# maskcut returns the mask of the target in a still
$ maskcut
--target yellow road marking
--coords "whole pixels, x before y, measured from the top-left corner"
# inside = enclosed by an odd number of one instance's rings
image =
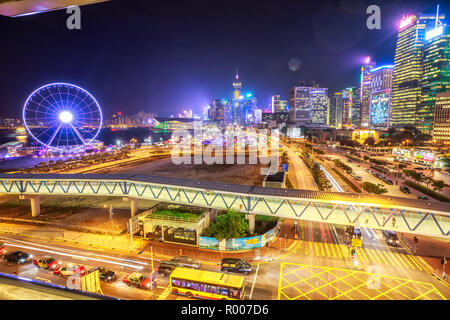
[[[364,258],[368,263],[369,261],[369,260],[366,255],[363,249],[364,248],[361,248],[357,251],[361,252],[362,256],[364,256]]]
[[[416,270],[414,266],[412,265],[407,257],[407,255],[402,254],[402,256],[407,262],[411,267],[413,270]]]
[[[353,292],[361,294],[367,298],[373,300],[387,298],[393,300],[389,295],[391,292],[402,295],[405,299],[430,299],[429,294],[434,293],[438,295],[445,300],[446,299],[435,286],[429,283],[422,282],[409,279],[384,275],[380,275],[380,282],[389,289],[383,291],[376,289],[378,295],[371,297],[361,290],[367,283],[365,275],[372,276],[373,274],[361,271],[352,271],[340,268],[312,266],[292,263],[281,263],[280,268],[280,278],[278,292],[278,299],[281,299],[281,295],[287,299],[292,300],[298,299],[302,297],[311,300],[310,294],[319,294],[328,300],[334,300],[344,296],[350,300],[354,300]],[[328,296],[320,290],[329,286],[337,291],[335,296]],[[292,297],[282,291],[290,286],[300,294]],[[318,286],[314,286],[307,281],[319,278],[324,284]],[[299,280],[291,282],[283,276],[293,273]],[[362,282],[355,286],[351,283],[347,282],[347,278],[351,279],[353,276]],[[335,286],[341,282],[345,284],[351,288],[344,291]],[[303,283],[312,288],[303,292],[297,285]],[[416,294],[416,296],[407,295],[403,292],[402,287],[410,290]],[[334,279],[329,282],[325,276],[327,273],[333,275]],[[298,273],[300,271],[306,271],[311,274],[305,277]],[[334,271],[344,271],[345,275],[339,276]],[[388,283],[383,280],[393,279],[396,283]],[[280,286],[283,278],[287,285],[283,287]],[[286,267],[290,272],[282,274]],[[418,285],[417,290],[410,285]],[[287,268],[287,265],[294,268]]]
[[[395,264],[389,255],[387,251],[383,251],[387,259],[393,267],[394,265],[395,267]]]
[[[377,255],[375,254],[375,250],[371,249],[367,249],[369,253],[370,252],[372,257],[373,255],[376,259],[377,260],[373,259],[374,262],[379,261],[377,262],[381,264],[381,262]]]
[[[319,243],[320,245],[321,250],[322,254],[322,256],[325,256],[323,248],[323,244],[321,243]]]
[[[336,250],[338,253],[340,257],[341,258],[342,258],[342,254],[340,248],[338,244],[335,244],[336,248]]]
[[[284,263],[282,262],[281,261],[280,267],[279,284],[278,294],[277,299],[280,300],[281,294],[281,284],[283,276],[282,270],[283,270]]]
[[[319,256],[318,245],[317,247],[317,242],[314,242],[315,247],[317,256]]]
[[[168,286],[158,297],[157,300],[165,300],[169,294],[170,292],[170,290]]]
[[[388,264],[385,258],[384,257],[382,250],[377,250],[377,252],[384,262],[386,266],[387,264],[388,266]]]
[[[395,264],[393,265],[401,267],[401,264],[397,259],[393,253],[393,252],[388,251],[388,252],[392,258],[393,261],[395,261]]]
[[[324,245],[326,249],[327,253],[327,256],[330,257],[330,254],[327,243],[324,244]]]
[[[346,259],[348,256],[348,250],[347,246],[343,245],[340,245],[342,252],[343,255]]]
[[[333,256],[336,258],[337,257],[335,251],[333,247],[333,243],[330,243],[330,246],[333,253]]]
[[[375,260],[371,255],[367,248],[365,250],[363,247],[363,252],[366,253],[367,253],[367,258],[368,256],[369,263],[374,263],[375,261]]]
[[[401,258],[400,254],[399,254],[395,252],[393,253],[397,256],[395,257],[398,257],[398,260],[402,261],[400,262],[406,267],[404,268],[408,268],[408,267],[405,263]]]
[[[313,245],[312,247],[312,242],[309,242],[310,246],[310,251],[312,255],[313,253],[313,247],[312,249]]]
[[[418,268],[420,271],[424,271],[423,270],[420,266],[416,261],[415,257],[411,255],[409,255],[410,258],[413,262]]]

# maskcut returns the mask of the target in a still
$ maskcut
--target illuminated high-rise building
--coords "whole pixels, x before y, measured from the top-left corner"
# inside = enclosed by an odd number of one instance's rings
[[[423,132],[431,135],[433,131],[433,120],[436,95],[441,92],[445,92],[450,90],[450,28],[442,23],[436,16],[435,24],[425,32],[425,44],[423,52],[422,94],[420,103],[417,112],[417,121],[416,125],[419,130]]]
[[[439,145],[450,145],[450,91],[449,91],[436,94],[434,114],[433,135],[433,142]]]
[[[342,94],[342,118],[341,126],[345,128],[353,128],[359,126],[360,120],[361,101],[360,92],[360,88],[354,87],[343,89]]]
[[[281,100],[280,95],[276,95],[272,96],[272,112],[287,112],[288,101],[286,100]]]
[[[391,124],[395,127],[401,127],[407,125],[414,125],[423,123],[423,113],[419,114],[418,109],[421,102],[422,92],[422,85],[424,49],[426,42],[426,30],[436,19],[436,15],[430,14],[412,14],[403,18],[400,23],[395,53],[392,90],[391,95]]]
[[[242,125],[245,121],[245,119],[242,100],[243,100],[243,96],[241,94],[242,87],[242,83],[239,79],[238,71],[236,69],[236,75],[232,85],[233,85],[233,97],[231,103],[231,115],[232,119],[231,122],[238,125]]]
[[[298,125],[309,124],[326,124],[328,105],[328,88],[319,88],[318,84],[314,83],[308,85],[302,82],[302,86],[293,87],[290,91],[289,114],[289,121]]]
[[[370,57],[367,57],[364,62],[364,64],[361,68],[360,93],[361,107],[359,116],[360,120],[357,126],[364,127],[369,127],[370,110],[369,112],[370,106],[371,80],[371,75],[372,77],[371,70],[375,67],[375,62],[372,62]],[[354,114],[356,118],[356,114],[354,113]]]
[[[310,124],[316,124],[323,125],[327,124],[327,117],[329,106],[328,88],[314,88],[310,91],[311,103],[311,115]]]
[[[379,128],[381,129],[390,127],[391,105],[391,96],[392,80],[394,65],[384,65],[371,70],[371,93],[370,97],[369,120],[369,128]]]
[[[329,123],[328,125],[335,128],[340,129],[342,128],[343,106],[342,92],[335,92],[333,96],[330,104]]]

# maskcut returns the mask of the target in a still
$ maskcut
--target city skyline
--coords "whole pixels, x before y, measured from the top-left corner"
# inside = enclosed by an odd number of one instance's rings
[[[226,98],[232,94],[229,85],[237,66],[242,80],[246,83],[246,89],[258,97],[259,108],[267,108],[273,95],[280,94],[282,99],[287,99],[291,88],[301,81],[316,81],[321,87],[328,88],[330,93],[358,85],[360,68],[366,56],[372,56],[379,64],[392,63],[393,59],[398,21],[405,14],[412,11],[432,12],[435,3],[402,5],[380,4],[382,12],[382,30],[368,30],[365,26],[366,16],[364,2],[344,1],[336,4],[321,2],[303,10],[297,22],[285,23],[278,17],[279,28],[260,22],[240,36],[229,36],[239,30],[239,25],[245,23],[246,13],[261,18],[267,17],[271,10],[282,10],[272,5],[253,7],[251,1],[233,14],[233,4],[218,3],[216,8],[199,0],[196,5],[199,12],[188,18],[183,25],[170,19],[163,28],[154,20],[154,29],[142,24],[130,24],[126,14],[134,10],[127,8],[121,16],[123,27],[112,26],[107,22],[119,18],[120,2],[112,2],[83,7],[84,28],[79,31],[69,31],[62,26],[57,29],[57,23],[64,20],[65,12],[53,12],[15,20],[0,16],[1,31],[10,30],[3,38],[2,50],[8,63],[1,62],[3,69],[0,107],[3,117],[18,117],[26,96],[36,87],[55,81],[68,81],[85,87],[95,93],[107,116],[119,112],[136,113],[140,110],[166,115],[177,114],[184,109],[192,109],[195,114],[201,114],[203,108],[217,97]],[[211,31],[200,31],[197,17],[204,13],[206,17],[216,11],[232,17],[223,24],[210,23]],[[142,9],[142,15],[154,15],[158,19],[165,19],[170,9],[160,3],[150,10],[144,2],[136,1],[136,6]],[[338,9],[332,24],[336,26],[336,40],[328,39],[323,29],[331,24],[328,15]],[[62,38],[54,44],[43,38],[39,41],[30,38],[44,32]],[[131,56],[137,59],[117,59],[125,51],[124,43],[132,44]],[[170,51],[155,53],[151,48],[157,43]],[[142,41],[145,32],[155,35],[150,42]],[[137,31],[131,39],[124,39],[125,31]],[[286,1],[285,8],[295,8],[295,3]],[[81,43],[82,49],[73,50],[73,43]],[[101,10],[107,12],[104,16],[94,19]],[[194,41],[185,53],[188,39]],[[47,27],[50,20],[55,22],[55,28]],[[28,77],[15,77],[14,74],[23,74],[23,70]],[[106,39],[98,41],[98,36],[107,34]],[[355,22],[344,21],[349,17],[354,17]],[[193,39],[190,30],[199,33]],[[22,37],[20,41],[14,35],[16,31]],[[95,71],[86,72],[93,65]],[[30,45],[34,50],[23,50]],[[218,59],[222,61],[219,66],[215,63]],[[352,23],[361,24],[357,29]],[[289,15],[283,7],[283,15]],[[124,77],[131,81],[119,81]],[[268,46],[271,50],[261,51]],[[313,44],[313,50],[307,44]]]

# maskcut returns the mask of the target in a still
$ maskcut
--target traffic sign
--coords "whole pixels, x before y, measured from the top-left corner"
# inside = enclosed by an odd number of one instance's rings
[[[352,246],[355,247],[362,247],[362,239],[359,239],[355,238],[353,239],[352,240]]]
[[[282,164],[282,171],[287,172],[288,172],[288,164]]]

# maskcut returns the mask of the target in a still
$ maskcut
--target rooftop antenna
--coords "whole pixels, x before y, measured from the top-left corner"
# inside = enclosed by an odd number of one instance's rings
[[[239,78],[238,73],[238,68],[236,68],[236,80],[240,79]]]
[[[439,19],[439,3],[437,6],[436,19],[435,24],[435,28],[437,28],[437,27],[442,25],[442,23]]]

